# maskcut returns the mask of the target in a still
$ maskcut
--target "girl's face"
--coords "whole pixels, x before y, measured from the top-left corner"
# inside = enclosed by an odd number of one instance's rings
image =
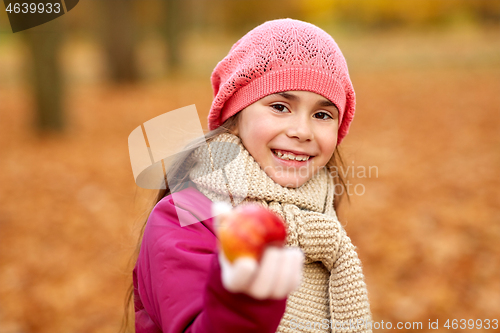
[[[299,187],[309,180],[330,160],[336,147],[338,127],[338,110],[334,104],[319,94],[307,91],[288,91],[269,95],[243,109],[239,115],[237,127],[233,133],[239,136],[243,144],[256,161],[269,177],[282,186],[287,187]]]

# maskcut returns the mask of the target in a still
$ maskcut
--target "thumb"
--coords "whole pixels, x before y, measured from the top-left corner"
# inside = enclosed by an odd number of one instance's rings
[[[221,274],[223,286],[230,292],[240,292],[246,290],[256,271],[258,266],[257,260],[247,257],[238,258],[234,263],[230,263],[222,251],[219,254],[219,261],[221,265]]]

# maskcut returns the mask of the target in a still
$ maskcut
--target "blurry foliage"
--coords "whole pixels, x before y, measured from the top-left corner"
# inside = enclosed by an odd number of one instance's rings
[[[206,44],[207,54],[194,55],[190,43],[203,43],[206,36],[241,36],[254,27],[268,20],[288,17],[308,21],[327,29],[365,32],[377,30],[407,28],[434,28],[472,24],[500,24],[500,1],[493,0],[289,0],[106,0],[81,3],[77,9],[57,20],[31,29],[32,34],[64,26],[61,34],[68,40],[80,34],[97,45],[108,60],[105,67],[111,84],[136,82],[143,77],[162,77],[166,68],[167,77],[177,73],[185,75],[189,72],[200,72],[200,57],[208,59],[212,67],[214,59],[220,59],[224,54],[214,53]],[[40,128],[62,127],[63,110],[58,111],[56,105],[61,105],[61,89],[53,89],[48,93],[42,93],[37,99]],[[41,67],[47,68],[37,82],[48,82],[59,70],[53,60]],[[8,43],[18,36],[7,33],[10,29],[6,13],[2,10],[0,24]],[[152,39],[155,44],[151,51],[144,51],[144,42],[152,35],[156,36]],[[41,47],[30,48],[40,57]],[[53,54],[45,57],[55,59],[56,50],[52,50]],[[36,91],[47,91],[37,87],[32,83]],[[0,38],[0,44],[5,43],[4,38]],[[193,33],[198,39],[192,40]],[[59,86],[55,83],[49,86]]]
[[[156,30],[167,23],[169,5],[176,2],[183,5],[177,6],[182,12],[178,16],[182,17],[178,24],[178,29],[208,29],[240,34],[245,32],[267,20],[289,17],[313,22],[319,24],[331,24],[346,25],[362,29],[381,29],[408,26],[437,26],[470,21],[480,24],[500,23],[500,1],[494,0],[333,0],[186,0],[134,0],[134,13],[133,20],[139,27],[139,31]],[[98,1],[92,1],[81,5],[65,19],[72,31],[77,30],[96,33],[100,32],[99,21],[108,19],[105,13],[99,11],[100,5]],[[0,30],[9,31],[8,20],[1,19]],[[8,18],[4,12],[2,18]]]
[[[229,36],[241,36],[254,27],[268,20],[288,17],[308,21],[323,28],[363,33],[368,31],[407,28],[436,28],[472,24],[500,24],[500,1],[494,0],[313,0],[143,0],[132,0],[131,16],[125,20],[118,20],[115,16],[124,11],[103,10],[103,4],[99,1],[91,1],[80,4],[76,10],[61,18],[67,28],[65,31],[73,36],[82,35],[99,43],[100,47],[112,58],[114,54],[126,54],[119,51],[120,47],[110,46],[124,40],[122,31],[126,28],[127,43],[133,42],[136,49],[139,43],[151,35],[158,36],[165,46],[163,58],[169,75],[173,73],[172,69],[182,68],[186,54],[186,42],[194,34]],[[118,68],[131,69],[130,73],[121,76],[135,78],[134,65],[129,52],[129,60],[123,59],[115,63],[108,61],[108,70],[111,77],[120,82],[120,73],[112,70]],[[10,30],[6,14],[2,11],[0,25],[3,31]],[[109,28],[114,24],[118,26],[113,29]],[[130,45],[121,49],[131,49]],[[123,2],[114,0],[115,4]],[[124,28],[119,28],[120,23]]]
[[[336,20],[344,24],[358,25],[363,28],[389,28],[407,26],[434,26],[445,25],[461,19],[469,20],[479,23],[499,22],[500,18],[500,1],[482,0],[475,1],[465,0],[407,0],[403,1],[383,0],[359,0],[355,1],[341,0],[336,1],[326,1],[332,3],[332,8],[331,10]],[[309,3],[321,2],[317,0]]]
[[[348,24],[362,28],[384,28],[421,25],[444,25],[464,18],[480,23],[500,23],[500,1],[494,0],[336,0],[186,0],[134,0],[134,21],[143,29],[154,29],[165,23],[167,2],[182,2],[186,14],[181,23],[185,26],[196,28],[216,28],[236,33],[244,32],[266,20],[282,17],[289,17],[322,23],[334,22],[342,24]],[[66,21],[71,29],[97,32],[99,21],[107,19],[106,15],[99,11],[99,0],[79,4],[78,9],[61,19]],[[10,30],[6,12],[0,11],[0,29],[5,32]]]
[[[309,21],[319,24],[333,24],[344,25],[364,29],[378,29],[404,27],[429,26],[441,26],[468,21],[476,23],[500,23],[500,1],[490,0],[407,0],[403,1],[391,0],[276,0],[272,1],[260,0],[216,0],[210,1],[210,6],[206,6],[206,0],[189,0],[190,8],[205,7],[204,23],[208,26],[217,26],[223,30],[240,34],[267,20],[288,17]]]

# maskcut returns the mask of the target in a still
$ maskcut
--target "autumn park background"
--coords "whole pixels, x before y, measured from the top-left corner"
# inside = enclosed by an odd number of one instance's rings
[[[81,1],[71,12],[43,25],[13,34],[2,4],[0,16],[0,333],[118,332],[122,323],[125,294],[131,282],[132,255],[154,191],[142,189],[135,185],[128,153],[127,138],[132,130],[147,120],[186,105],[195,104],[204,128],[211,101],[210,72],[238,38],[255,26],[269,19],[289,17],[312,22],[332,34],[346,57],[357,98],[357,111],[350,133],[341,145],[349,171],[376,166],[377,173],[362,175],[349,173],[351,184],[361,184],[338,214],[357,248],[363,265],[375,322],[422,322],[425,332],[429,321],[439,320],[441,332],[446,319],[500,320],[500,1],[491,0],[344,0],[238,0],[164,0],[117,0],[89,1]],[[491,330],[474,328],[456,331],[478,332]]]

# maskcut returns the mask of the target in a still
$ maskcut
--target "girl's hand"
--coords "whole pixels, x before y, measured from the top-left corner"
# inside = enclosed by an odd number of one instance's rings
[[[301,282],[304,257],[302,251],[298,248],[281,248],[270,246],[265,250],[260,263],[253,259],[248,257],[244,257],[237,259],[232,263],[229,262],[222,251],[219,252],[219,260],[222,271],[222,283],[227,290],[233,292],[242,292],[256,299],[282,299],[298,288]]]

